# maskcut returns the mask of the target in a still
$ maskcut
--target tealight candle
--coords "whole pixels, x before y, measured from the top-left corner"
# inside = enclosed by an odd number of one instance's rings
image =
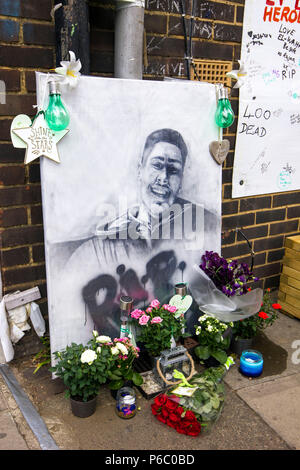
[[[240,358],[240,372],[247,376],[252,377],[257,377],[262,373],[263,367],[263,358],[261,353],[257,351],[253,350],[244,350]]]

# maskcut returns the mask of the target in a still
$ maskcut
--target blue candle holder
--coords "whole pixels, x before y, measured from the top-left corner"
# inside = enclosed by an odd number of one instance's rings
[[[240,358],[240,372],[245,375],[251,377],[257,377],[262,374],[263,366],[263,357],[261,353],[255,350],[244,350]]]

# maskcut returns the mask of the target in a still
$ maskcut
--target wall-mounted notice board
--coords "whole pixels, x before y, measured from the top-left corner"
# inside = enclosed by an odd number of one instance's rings
[[[239,197],[295,190],[300,189],[300,0],[246,0],[245,4],[241,59],[244,62],[247,74],[244,83],[240,89],[239,111],[234,162],[232,197]]]

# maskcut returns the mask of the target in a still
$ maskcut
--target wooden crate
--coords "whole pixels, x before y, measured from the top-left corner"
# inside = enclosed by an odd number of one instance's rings
[[[285,255],[283,259],[283,264],[278,296],[283,312],[300,319],[300,235],[291,237],[287,237],[285,243]]]

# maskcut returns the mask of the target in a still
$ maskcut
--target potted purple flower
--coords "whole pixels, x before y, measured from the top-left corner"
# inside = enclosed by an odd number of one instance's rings
[[[259,279],[254,276],[247,263],[239,263],[238,260],[228,260],[218,255],[218,253],[211,251],[206,251],[202,257],[202,261],[200,267],[213,282],[217,288],[227,296],[230,297],[237,295],[245,295],[248,291],[247,284],[252,281],[256,281]]]
[[[227,260],[219,255],[218,253],[211,251],[206,251],[202,257],[202,261],[200,267],[211,280],[217,289],[221,291],[224,295],[230,298],[247,294],[251,290],[248,283],[257,281],[258,279],[249,267],[247,263],[241,263],[236,260]],[[237,324],[241,325],[242,323],[239,321],[232,324],[231,336],[233,334],[231,345],[235,345],[236,349],[240,346],[235,344],[241,341],[241,339],[237,333]],[[255,314],[244,320],[243,324],[246,325],[252,326],[255,322],[254,320]]]

